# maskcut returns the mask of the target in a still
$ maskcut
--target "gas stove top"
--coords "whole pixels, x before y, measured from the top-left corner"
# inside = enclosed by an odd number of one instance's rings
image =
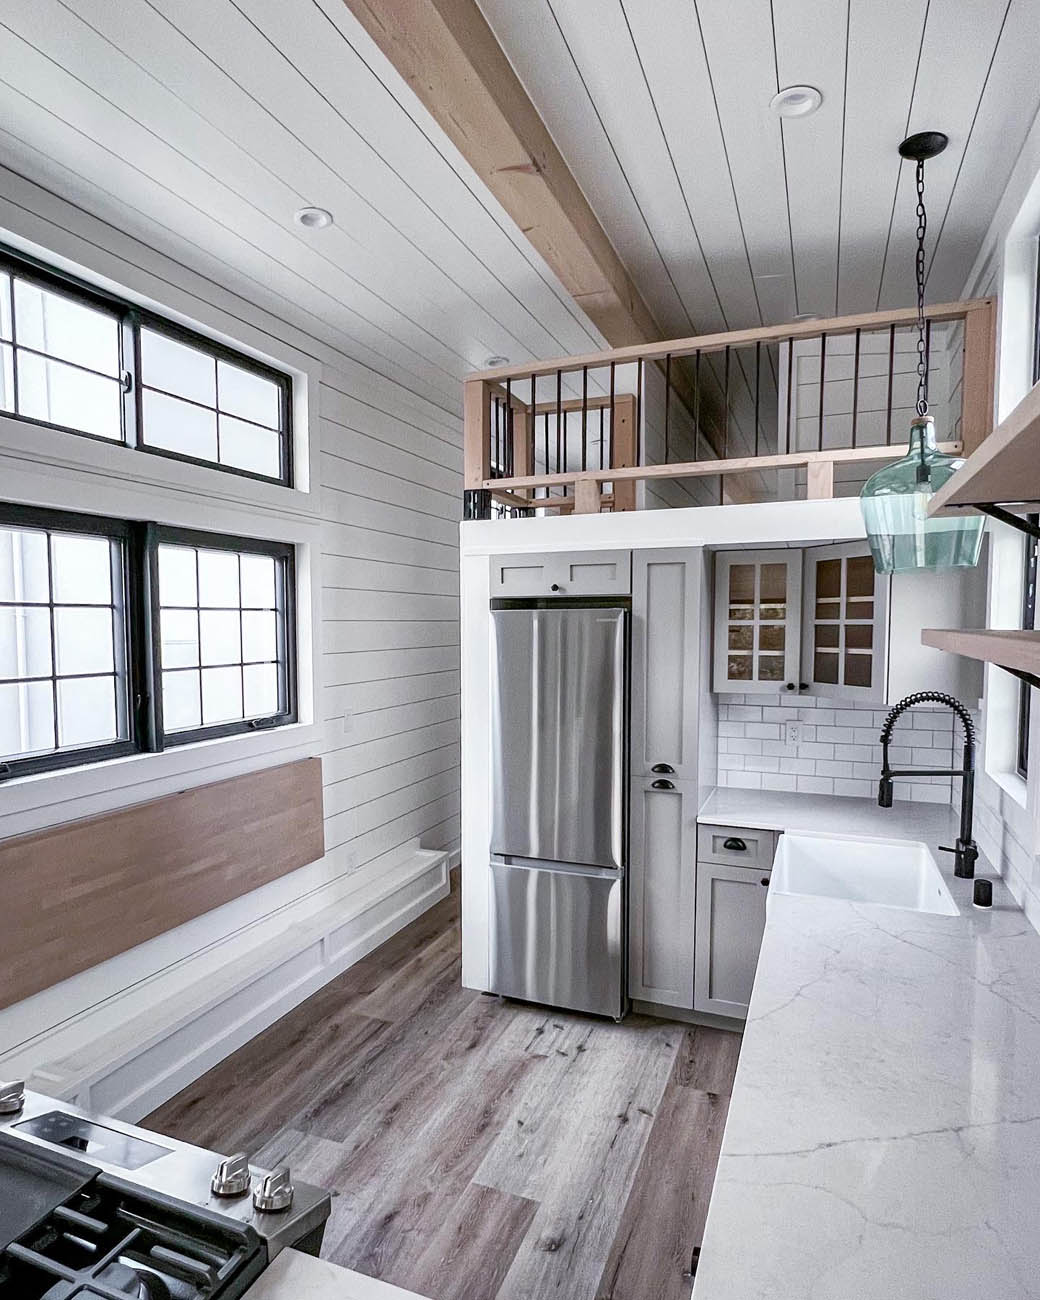
[[[97,1170],[32,1152],[28,1153],[0,1141],[0,1187],[13,1162],[18,1167],[23,1186],[36,1166],[43,1195],[52,1201],[44,1213],[0,1251],[0,1299],[7,1300],[205,1300],[233,1300],[242,1296],[268,1263],[263,1241],[250,1227],[199,1210],[165,1204],[159,1198],[142,1195]]]
[[[8,1111],[0,1121],[0,1300],[230,1300],[241,1298],[278,1251],[288,1245],[317,1254],[330,1206],[329,1193],[303,1184],[292,1185],[287,1167],[271,1172],[251,1168],[243,1155],[225,1159],[212,1152],[108,1118],[95,1117],[70,1104],[19,1089],[20,1085],[0,1085],[0,1107]]]

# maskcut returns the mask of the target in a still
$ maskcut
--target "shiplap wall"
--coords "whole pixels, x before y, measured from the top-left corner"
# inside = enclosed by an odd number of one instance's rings
[[[381,878],[391,881],[417,845],[454,851],[460,836],[459,754],[458,519],[460,510],[461,422],[453,413],[370,369],[315,335],[310,335],[17,175],[0,169],[0,229],[13,242],[49,251],[86,273],[277,359],[282,348],[320,373],[320,383],[310,384],[310,432],[321,444],[312,500],[281,512],[288,536],[318,535],[308,573],[316,577],[318,689],[312,724],[301,737],[285,728],[201,749],[188,770],[168,770],[172,753],[140,761],[135,769],[85,769],[70,786],[68,773],[52,777],[54,794],[6,791],[0,810],[1,838],[307,753],[322,753],[327,851],[323,859],[248,897],[0,1013],[0,1070],[13,1063],[21,1073],[120,1024],[188,986],[196,969],[204,978],[324,904],[341,900],[345,918],[355,898],[377,898]],[[267,534],[279,528],[279,510],[231,498],[250,489],[245,480],[212,479],[211,496],[135,483],[132,472],[108,483],[104,471],[49,464],[34,444],[34,430],[21,425],[22,447],[0,447],[0,496],[57,505],[88,481],[125,503],[127,515],[178,518],[216,528],[231,514],[237,532]],[[97,445],[57,433],[50,442],[82,458]],[[396,922],[391,898],[381,913]],[[318,498],[318,522],[305,518]]]

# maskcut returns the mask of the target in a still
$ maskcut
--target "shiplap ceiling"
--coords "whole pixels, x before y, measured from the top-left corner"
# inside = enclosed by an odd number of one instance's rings
[[[481,8],[658,321],[671,335],[782,322],[799,313],[835,314],[910,304],[916,223],[912,163],[901,164],[896,146],[910,132],[938,128],[951,137],[947,152],[927,166],[930,225],[929,299],[957,299],[1040,101],[1040,8],[1035,0],[556,0],[479,0]],[[808,83],[823,92],[823,105],[813,117],[781,123],[767,108],[778,87]]]
[[[0,9],[0,164],[51,189],[454,413],[461,409],[461,377],[496,353],[516,361],[596,348],[603,340],[339,0],[5,0]],[[326,207],[336,215],[333,228],[310,232],[293,224],[293,212],[306,203]]]

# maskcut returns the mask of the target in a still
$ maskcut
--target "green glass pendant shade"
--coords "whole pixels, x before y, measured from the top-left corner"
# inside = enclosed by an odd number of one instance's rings
[[[908,455],[878,470],[864,485],[860,495],[861,507],[876,571],[888,573],[976,566],[979,559],[985,521],[981,515],[957,515],[929,518],[926,511],[931,497],[963,463],[963,459],[937,450],[933,417],[917,416],[911,423]]]

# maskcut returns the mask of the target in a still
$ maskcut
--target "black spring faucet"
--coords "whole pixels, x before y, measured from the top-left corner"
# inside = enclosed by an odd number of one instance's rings
[[[973,720],[964,705],[952,696],[941,692],[925,691],[908,695],[892,708],[885,720],[880,737],[882,748],[882,770],[878,791],[878,805],[891,808],[893,799],[893,778],[919,776],[960,776],[961,783],[960,831],[954,847],[940,846],[942,850],[954,854],[954,875],[963,878],[973,878],[978,849],[972,835],[975,758],[975,730]],[[962,767],[947,769],[891,769],[889,762],[889,746],[894,725],[903,713],[920,704],[940,705],[951,709],[961,721],[964,732]]]

